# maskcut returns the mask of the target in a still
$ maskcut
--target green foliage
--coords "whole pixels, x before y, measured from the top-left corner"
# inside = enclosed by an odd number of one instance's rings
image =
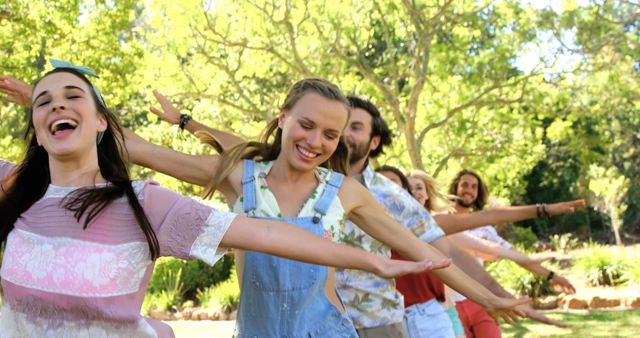
[[[511,226],[505,235],[505,239],[514,245],[526,251],[530,251],[534,248],[538,241],[536,234],[529,228],[522,227],[516,226]]]
[[[640,263],[639,265],[637,259],[632,260],[634,261],[629,262],[629,264],[627,264],[627,269],[623,277],[624,281],[625,279],[625,284],[632,287],[640,287]]]
[[[615,252],[605,247],[591,244],[587,250],[588,254],[578,259],[575,263],[575,268],[583,274],[588,284],[594,286],[615,286],[624,283],[625,273],[628,266],[623,251]]]
[[[560,251],[566,254],[570,251],[577,248],[579,245],[579,240],[570,233],[566,233],[564,234],[557,234],[550,236],[550,241],[552,246],[556,251]]]
[[[196,297],[201,307],[212,308],[222,307],[224,309],[229,312],[237,308],[240,295],[240,291],[235,267],[231,273],[231,278],[228,279],[220,283],[197,291]]]
[[[180,268],[176,270],[163,269],[158,275],[155,285],[156,289],[152,291],[148,291],[143,302],[143,310],[148,312],[151,309],[155,309],[163,311],[172,310],[176,310],[182,302],[185,290],[182,281],[182,269]]]
[[[504,286],[512,290],[521,296],[538,297],[543,297],[553,293],[550,282],[546,280],[546,278],[534,274],[522,268],[512,261],[506,260],[500,260],[488,263],[487,262],[486,268],[502,286]]]
[[[614,333],[616,338],[638,338],[638,322],[640,322],[640,311],[636,310],[630,311],[579,311],[573,312],[563,311],[545,312],[544,314],[552,319],[567,324],[569,328],[561,328],[527,319],[522,320],[512,324],[506,324],[501,325],[504,338],[524,338],[536,337],[541,338],[546,337],[551,338],[555,337],[572,338],[593,338],[607,336],[610,334],[603,333],[603,326],[606,325],[606,331]]]
[[[195,296],[196,290],[205,288],[225,280],[231,275],[231,271],[233,264],[233,257],[226,257],[217,262],[214,266],[210,266],[199,260],[194,260],[188,261],[167,257],[163,257],[157,260],[155,269],[148,288],[148,292],[155,294],[167,289],[165,280],[167,275],[175,271],[181,270],[181,281],[185,294],[189,297]]]

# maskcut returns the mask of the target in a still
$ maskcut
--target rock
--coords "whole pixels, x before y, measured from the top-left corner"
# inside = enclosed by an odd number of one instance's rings
[[[237,310],[235,310],[229,314],[228,319],[229,320],[236,320],[237,318]]]
[[[627,307],[636,308],[640,308],[640,297],[637,297],[633,298],[626,298],[624,301],[624,306]]]
[[[194,308],[195,306],[194,301],[190,300],[186,300],[180,307],[179,310],[182,311],[185,309],[190,308]]]
[[[618,306],[620,305],[620,299],[611,299],[603,298],[598,296],[594,296],[589,302],[589,307],[593,309],[606,308]]]
[[[194,310],[191,316],[191,320],[207,320],[208,318],[208,314],[202,309],[196,309],[198,310]]]
[[[588,308],[588,304],[586,300],[579,299],[574,296],[567,296],[562,299],[559,304],[563,309],[584,309]]]
[[[546,310],[555,309],[558,307],[559,301],[557,296],[546,296],[548,297],[540,298],[535,298],[532,300],[532,304],[533,308],[541,310]]]
[[[221,316],[219,312],[214,310],[209,310],[211,309],[207,310],[207,311],[209,315],[209,320],[221,320]]]
[[[535,252],[539,253],[542,252],[549,251],[553,250],[553,249],[552,245],[548,242],[544,241],[541,241],[537,242],[534,248]]]
[[[171,314],[160,310],[154,309],[149,311],[149,317],[151,317],[151,318],[164,321],[171,320]]]
[[[182,312],[182,316],[184,320],[191,320],[193,312],[194,312],[193,308],[185,308]]]

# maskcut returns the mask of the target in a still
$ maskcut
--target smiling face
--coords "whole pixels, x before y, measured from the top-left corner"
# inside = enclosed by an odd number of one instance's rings
[[[370,152],[378,147],[380,140],[380,136],[371,137],[373,120],[371,115],[363,109],[359,108],[354,108],[352,111],[348,126],[345,132],[345,138],[350,150],[350,157],[349,162],[353,164],[367,158]]]
[[[460,205],[466,208],[470,208],[474,203],[478,195],[479,184],[478,180],[475,176],[466,174],[461,176],[458,184],[456,194],[459,198],[457,202]]]
[[[96,149],[96,133],[107,130],[107,122],[105,117],[97,111],[91,88],[86,82],[72,73],[64,72],[57,72],[46,76],[38,82],[33,91],[32,104],[32,120],[38,142],[46,150],[50,157],[60,158],[84,156]]]
[[[299,99],[290,110],[281,113],[278,120],[278,125],[282,130],[282,150],[280,156],[284,156],[289,164],[295,169],[301,171],[310,171],[330,158],[338,145],[342,131],[346,125],[349,113],[342,102],[328,99],[321,95],[310,91]]]
[[[421,205],[425,205],[426,202],[429,198],[424,182],[420,178],[416,177],[409,176],[408,178],[411,191],[411,194],[419,201]]]

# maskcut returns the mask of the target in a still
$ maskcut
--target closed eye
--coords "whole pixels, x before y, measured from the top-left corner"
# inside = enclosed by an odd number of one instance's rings
[[[330,140],[336,140],[334,139],[338,138],[338,136],[333,134],[325,134],[325,137]]]
[[[43,106],[51,102],[50,100],[42,100],[44,101],[41,101],[35,106],[39,107]]]

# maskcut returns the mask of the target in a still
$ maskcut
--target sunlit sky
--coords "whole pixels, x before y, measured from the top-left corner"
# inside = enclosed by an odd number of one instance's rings
[[[555,60],[554,70],[559,70],[570,69],[580,60],[580,56],[569,53],[563,49],[561,44],[557,37],[550,32],[539,32],[537,43],[530,43],[526,46],[523,54],[515,60],[514,65],[527,74],[543,60],[548,67]],[[537,9],[551,8],[558,13],[563,13],[564,4],[570,1],[579,6],[583,6],[588,4],[589,0],[561,1],[524,0],[522,1]],[[575,46],[574,43],[575,31],[565,31],[560,38],[565,46],[571,48]]]

